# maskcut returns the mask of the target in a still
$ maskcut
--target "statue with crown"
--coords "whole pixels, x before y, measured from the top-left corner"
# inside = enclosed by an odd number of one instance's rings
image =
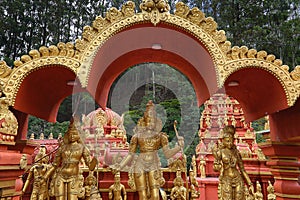
[[[162,128],[162,121],[157,116],[154,103],[150,101],[146,104],[146,109],[142,118],[139,119],[137,124],[134,130],[134,134],[131,139],[129,147],[129,151],[128,155],[120,163],[110,167],[118,171],[122,170],[125,166],[133,161],[134,163],[129,176],[129,180],[131,188],[135,189],[138,193],[140,200],[145,200],[149,199],[154,200],[159,200],[161,194],[162,199],[166,199],[166,194],[159,188],[166,183],[162,175],[160,159],[158,155],[158,151],[161,147],[164,154],[167,159],[171,158],[182,149],[184,145],[184,141],[183,137],[178,137],[178,144],[173,148],[169,148],[168,137],[166,133],[161,132]],[[137,156],[136,154],[139,147],[140,152]]]
[[[80,167],[80,163],[83,159],[90,171],[94,170],[97,163],[96,158],[91,158],[89,150],[84,145],[81,140],[80,135],[78,124],[79,120],[75,117],[71,120],[67,131],[64,136],[63,140],[58,149],[51,167],[46,173],[43,178],[45,182],[51,180],[50,185],[50,191],[49,189],[50,196],[55,196],[56,200],[76,200],[83,197],[85,193],[83,185],[84,185],[84,179],[81,172]]]

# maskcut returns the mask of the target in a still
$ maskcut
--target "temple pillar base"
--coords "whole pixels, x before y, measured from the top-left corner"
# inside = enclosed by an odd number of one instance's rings
[[[300,143],[294,143],[272,142],[264,143],[259,145],[263,152],[268,157],[267,166],[269,166],[271,172],[274,176],[275,181],[274,186],[275,193],[277,197],[277,200],[291,200],[300,199],[300,186],[299,182],[300,172]]]

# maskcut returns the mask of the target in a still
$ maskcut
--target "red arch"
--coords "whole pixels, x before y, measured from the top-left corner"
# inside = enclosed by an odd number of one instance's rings
[[[113,82],[118,76],[118,75],[131,66],[139,63],[148,62],[159,62],[171,65],[187,76],[194,86],[199,105],[209,98],[211,94],[217,92],[217,79],[215,67],[211,56],[202,44],[189,35],[164,24],[155,27],[151,24],[144,24],[142,27],[138,25],[122,32],[116,35],[104,43],[96,54],[95,58],[90,71],[90,76],[88,82],[87,89],[99,104],[104,108],[108,97],[109,90]],[[157,43],[162,49],[153,49],[152,46]]]
[[[54,66],[44,67],[35,71],[31,73],[25,78],[21,84],[17,94],[15,103],[14,108],[19,111],[33,115],[51,122],[56,122],[56,117],[59,106],[63,99],[72,94],[73,86],[66,85],[69,80],[75,80],[76,76],[74,72],[64,67],[59,66]]]
[[[251,121],[286,108],[288,107],[286,96],[284,89],[278,79],[274,75],[267,71],[263,69],[257,68],[244,68],[237,71],[229,76],[224,85],[227,94],[237,99],[243,108],[246,120]],[[230,86],[231,83],[239,83],[235,86]]]

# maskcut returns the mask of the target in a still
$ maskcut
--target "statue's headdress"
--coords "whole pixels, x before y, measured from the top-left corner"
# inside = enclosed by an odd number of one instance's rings
[[[234,138],[235,132],[235,127],[232,125],[228,125],[230,126],[225,126],[223,129],[223,138],[230,137]]]
[[[120,173],[121,172],[117,171],[114,176],[120,178]]]
[[[144,116],[138,120],[137,126],[142,127],[143,127],[147,126],[149,121],[152,120],[154,120],[154,122],[156,125],[156,126],[155,130],[159,132],[161,131],[162,127],[162,123],[161,119],[158,118],[157,115],[155,108],[155,105],[152,100],[149,100],[147,104],[146,105],[146,109],[144,113]]]
[[[79,118],[77,116],[73,116],[70,121],[70,123],[68,127],[67,133],[65,134],[63,139],[64,141],[64,143],[69,143],[69,139],[68,139],[70,131],[75,130],[79,133],[78,125],[80,122]]]

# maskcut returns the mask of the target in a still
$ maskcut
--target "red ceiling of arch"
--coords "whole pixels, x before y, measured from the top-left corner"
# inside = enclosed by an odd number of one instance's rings
[[[259,118],[271,113],[287,108],[288,106],[285,92],[281,84],[277,78],[269,72],[265,70],[257,68],[244,68],[232,74],[226,81],[224,85],[226,94],[231,96],[238,100],[242,107],[244,111],[245,117],[247,121],[252,121]],[[227,86],[231,82],[236,82],[240,85],[236,86]]]
[[[16,99],[15,103],[14,108],[24,113],[27,113],[52,122],[56,122],[56,117],[60,104],[63,100],[63,99],[72,94],[73,88],[72,86],[68,86],[67,82],[76,78],[75,74],[71,71],[66,68],[58,66],[51,66],[42,68],[31,73],[24,79],[19,89]]]

